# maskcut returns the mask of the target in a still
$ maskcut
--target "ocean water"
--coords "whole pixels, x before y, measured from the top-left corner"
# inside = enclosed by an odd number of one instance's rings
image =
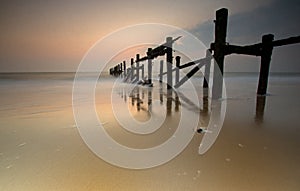
[[[115,166],[99,158],[86,144],[81,136],[78,125],[74,118],[72,96],[74,73],[1,73],[0,78],[0,190],[202,190],[279,190],[298,190],[300,186],[299,180],[300,174],[300,124],[299,120],[300,108],[300,74],[272,74],[269,80],[268,95],[264,97],[256,96],[256,91],[258,80],[258,74],[252,73],[225,74],[226,90],[227,96],[223,101],[227,103],[224,123],[212,147],[203,156],[198,153],[200,143],[206,134],[195,133],[187,147],[175,158],[164,164],[153,168],[136,170],[128,169]],[[182,87],[176,92],[169,94],[164,85],[155,82],[153,88],[138,86],[129,91],[133,86],[120,82],[116,82],[116,78],[105,75],[100,77],[95,88],[95,111],[108,135],[121,144],[129,148],[140,149],[150,148],[162,144],[175,133],[182,115],[186,121],[192,120],[194,116],[200,116],[196,128],[185,125],[194,130],[207,127],[214,107],[210,98],[201,87],[202,78],[198,77],[191,79],[196,88],[197,100],[190,98],[193,92],[190,88]],[[123,129],[119,121],[127,117],[125,111],[129,111],[130,117],[141,123],[149,122],[153,116],[165,116],[160,128],[147,135],[139,135]],[[82,85],[90,83],[93,74],[88,74],[79,80]],[[77,103],[83,106],[89,104],[89,100],[78,97]],[[131,163],[140,163],[137,158],[130,158]],[[148,129],[153,126],[143,124],[143,128]],[[114,115],[119,112],[119,119]]]

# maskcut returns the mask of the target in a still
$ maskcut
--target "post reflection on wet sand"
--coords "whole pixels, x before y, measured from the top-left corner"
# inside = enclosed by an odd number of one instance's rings
[[[204,88],[202,97],[201,101],[199,106],[187,97],[184,93],[176,91],[173,89],[167,90],[163,84],[159,84],[158,87],[159,101],[160,105],[165,107],[166,111],[166,116],[171,117],[175,113],[180,114],[182,107],[186,108],[187,110],[191,111],[200,115],[200,122],[199,126],[203,127],[207,127],[209,121],[211,109],[209,103],[208,88]],[[139,112],[144,112],[149,116],[152,110],[153,99],[155,99],[157,92],[151,87],[135,86],[132,91],[128,93],[124,87],[119,91],[119,95],[123,98],[124,102],[128,102],[129,107],[133,110]]]
[[[255,123],[259,125],[259,124],[263,123],[264,119],[264,113],[266,101],[266,96],[264,95],[257,95],[256,100],[256,106],[255,119]]]

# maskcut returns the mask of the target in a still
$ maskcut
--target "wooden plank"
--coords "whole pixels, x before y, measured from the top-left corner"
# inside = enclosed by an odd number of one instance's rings
[[[206,62],[202,62],[195,67],[182,78],[182,79],[173,87],[178,88],[182,85],[188,80],[197,72],[201,69],[200,68],[206,64]]]
[[[261,56],[261,44],[253,44],[255,45],[244,46],[230,45],[226,45],[225,48],[225,55],[234,54],[232,53],[237,54],[251,55],[256,56]]]
[[[208,58],[203,58],[201,59],[200,59],[190,62],[187,63],[179,66],[179,69],[181,69],[195,65],[202,62],[206,60]]]
[[[273,44],[273,47],[281,46],[286,45],[300,43],[300,36],[295,36],[297,37],[292,37],[284,39],[273,41],[272,46]]]

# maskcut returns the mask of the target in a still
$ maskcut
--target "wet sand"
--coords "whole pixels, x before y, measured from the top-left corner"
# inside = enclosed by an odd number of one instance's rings
[[[270,95],[266,97],[264,111],[257,111],[256,105],[258,100],[256,94],[257,76],[252,74],[247,76],[230,76],[226,77],[227,97],[227,109],[224,124],[220,133],[212,148],[202,156],[197,153],[203,134],[196,134],[185,150],[175,158],[166,164],[153,168],[142,170],[132,170],[120,168],[109,164],[96,156],[86,145],[80,136],[74,121],[72,106],[72,77],[60,79],[55,78],[34,80],[26,79],[5,79],[0,81],[1,98],[0,107],[0,190],[170,190],[298,190],[300,186],[299,180],[300,174],[300,124],[299,120],[300,106],[299,98],[300,94],[300,76],[276,76],[270,78],[268,91]],[[175,110],[175,102],[173,102],[169,119],[160,130],[146,139],[133,135],[129,135],[127,131],[115,130],[120,128],[117,122],[112,116],[109,89],[113,78],[106,78],[107,86],[97,87],[96,92],[96,104],[99,117],[106,123],[104,126],[110,135],[126,145],[141,148],[149,147],[162,142],[175,131],[176,123],[179,114]],[[142,112],[147,109],[147,96],[148,90],[144,89],[144,110],[137,111],[136,102],[131,109],[136,118],[141,121],[148,117]],[[192,80],[200,85],[202,80],[197,78]],[[131,96],[127,95],[127,104],[131,104]],[[152,95],[159,99],[159,92]],[[167,107],[165,98],[162,106]],[[183,107],[181,103],[179,110]],[[205,116],[202,121],[206,121]]]

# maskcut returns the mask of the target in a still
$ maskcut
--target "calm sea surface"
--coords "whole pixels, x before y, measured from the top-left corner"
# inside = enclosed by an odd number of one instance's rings
[[[72,106],[72,91],[75,73],[0,73],[0,190],[146,190],[295,190],[299,190],[300,164],[300,100],[300,74],[272,74],[269,80],[268,95],[263,97],[256,96],[256,91],[258,80],[258,73],[231,73],[225,75],[227,97],[223,100],[227,105],[224,123],[219,135],[210,150],[203,155],[198,155],[198,148],[204,134],[195,133],[190,143],[178,156],[166,164],[153,168],[141,170],[131,170],[114,166],[97,157],[87,146],[81,137],[74,118]],[[205,128],[208,124],[213,106],[201,87],[202,78],[198,77],[191,79],[197,90],[198,100],[190,99],[191,89],[184,86],[169,96],[164,86],[155,81],[153,88],[138,86],[132,92],[128,92],[128,85],[118,82],[113,89],[116,78],[104,75],[99,78],[95,91],[95,110],[107,133],[119,143],[128,147],[137,149],[148,148],[161,144],[174,135],[183,111],[190,113],[185,120],[191,120],[193,115],[201,116],[196,128]],[[148,121],[152,115],[159,115],[164,111],[165,118],[160,129],[148,135],[141,135],[133,134],[123,129],[114,115],[113,108],[121,110],[126,107],[130,112],[131,117],[142,123]],[[95,75],[90,73],[79,81],[83,85],[91,82]],[[89,101],[84,99],[78,99],[76,103],[84,105]],[[110,101],[115,96],[114,103]]]

